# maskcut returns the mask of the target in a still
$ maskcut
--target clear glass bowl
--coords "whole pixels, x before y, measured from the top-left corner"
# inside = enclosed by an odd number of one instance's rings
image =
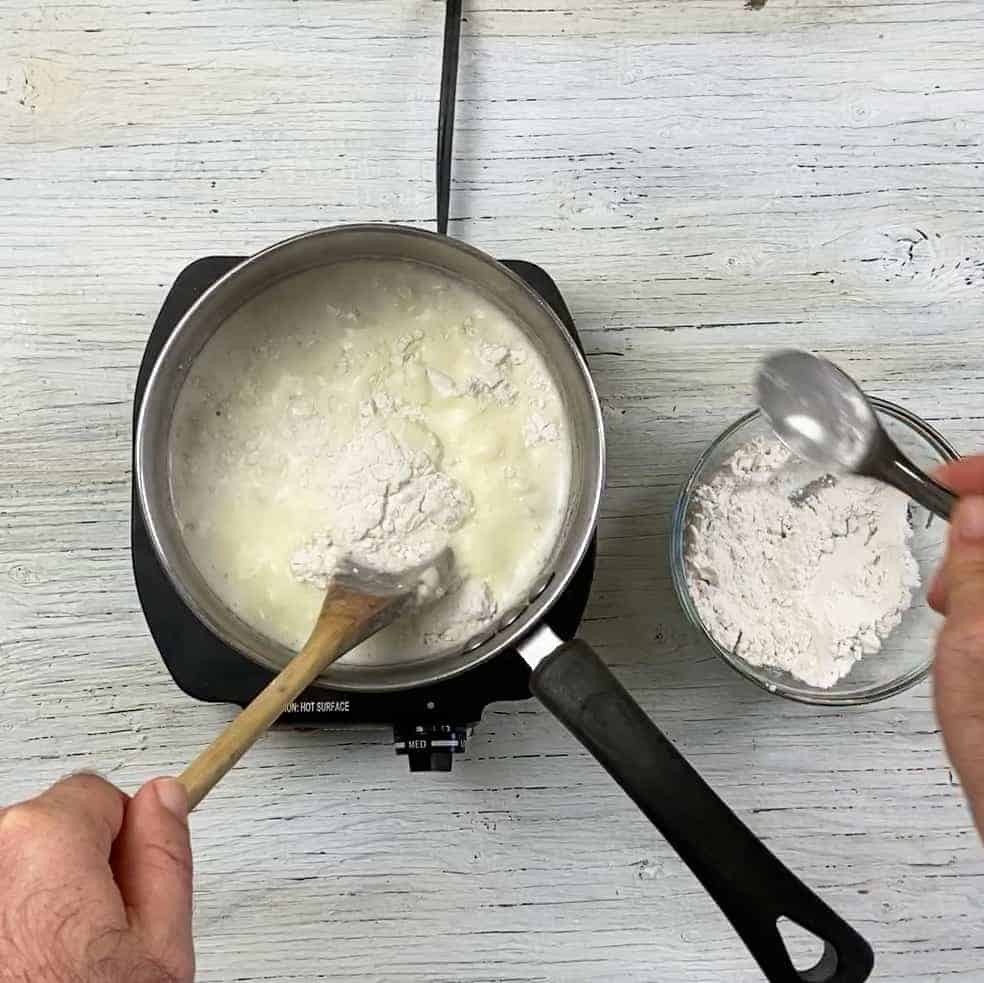
[[[888,636],[879,652],[860,658],[849,673],[828,689],[815,688],[776,668],[754,666],[716,642],[702,621],[690,593],[684,558],[695,490],[711,478],[739,446],[757,438],[772,435],[771,427],[757,410],[747,414],[723,432],[703,453],[681,492],[674,510],[670,547],[672,577],[677,596],[687,616],[721,658],[748,679],[772,693],[805,703],[829,705],[854,705],[872,702],[897,694],[923,679],[928,674],[939,619],[926,603],[926,592],[930,579],[945,550],[947,524],[913,502],[909,505],[913,535],[911,546],[919,566],[921,586],[914,591],[913,602],[899,626]],[[910,458],[927,471],[958,456],[953,447],[933,427],[895,404],[875,398],[871,399],[887,432]]]

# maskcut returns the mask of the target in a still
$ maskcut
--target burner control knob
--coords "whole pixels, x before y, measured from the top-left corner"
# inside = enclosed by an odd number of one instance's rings
[[[470,729],[465,726],[431,723],[407,725],[394,724],[394,745],[397,756],[407,756],[411,772],[434,771],[450,771],[454,754],[463,752]]]

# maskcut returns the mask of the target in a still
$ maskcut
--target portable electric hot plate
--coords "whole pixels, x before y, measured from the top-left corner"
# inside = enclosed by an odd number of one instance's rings
[[[453,754],[464,750],[467,738],[489,702],[530,699],[528,664],[514,651],[509,650],[440,684],[389,692],[346,692],[312,688],[290,707],[280,723],[328,726],[363,724],[392,724],[396,753],[408,756],[411,771],[450,770]],[[131,516],[132,559],[137,590],[148,626],[167,668],[178,687],[198,700],[246,705],[271,679],[272,675],[223,642],[207,628],[181,600],[159,562],[147,534],[134,486]],[[134,401],[134,430],[149,373],[165,343],[186,311],[214,282],[242,261],[242,257],[214,256],[197,260],[180,273],[164,302],[145,349],[138,376]],[[561,638],[573,638],[586,605],[594,572],[594,542],[568,587],[546,615],[546,621]],[[553,309],[578,344],[573,319],[555,283],[543,269],[523,261],[503,261],[505,265],[527,282]]]

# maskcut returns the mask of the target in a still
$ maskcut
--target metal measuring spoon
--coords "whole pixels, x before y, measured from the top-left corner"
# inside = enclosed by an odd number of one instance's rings
[[[853,380],[833,363],[806,352],[789,350],[773,354],[761,364],[755,382],[757,404],[779,438],[795,454],[821,467],[870,477],[893,486],[936,515],[949,520],[957,497],[934,481],[907,458],[884,430],[871,403]]]

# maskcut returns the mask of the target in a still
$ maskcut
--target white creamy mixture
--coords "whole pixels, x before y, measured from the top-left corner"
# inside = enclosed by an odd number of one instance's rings
[[[876,653],[908,609],[919,580],[918,567],[909,546],[912,534],[905,495],[871,480],[847,475],[812,485],[820,472],[794,458],[777,439],[759,439],[737,449],[711,481],[697,489],[686,553],[687,575],[695,604],[713,639],[751,664],[785,670],[809,685],[829,689],[864,655]]]
[[[172,434],[172,493],[191,556],[216,593],[244,619],[269,637],[296,650],[308,636],[338,558],[345,554],[380,569],[399,570],[430,558],[447,544],[454,549],[456,578],[444,598],[387,628],[345,658],[379,663],[418,658],[460,645],[521,603],[548,561],[565,516],[571,477],[571,444],[561,396],[540,356],[507,314],[466,286],[420,264],[360,260],[306,272],[259,295],[222,325],[197,359],[177,401]]]

